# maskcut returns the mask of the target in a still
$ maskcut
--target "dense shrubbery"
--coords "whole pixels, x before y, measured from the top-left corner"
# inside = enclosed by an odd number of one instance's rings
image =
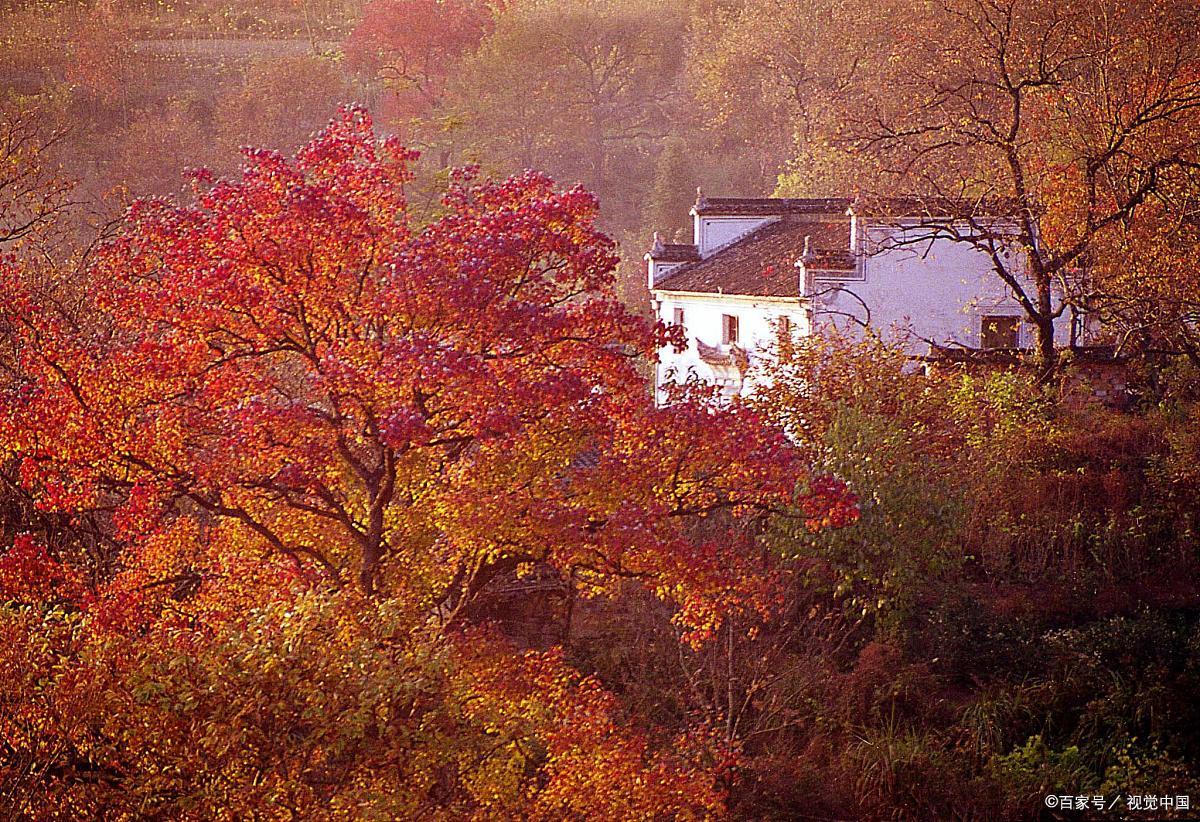
[[[808,567],[805,590],[858,627],[849,639],[791,663],[829,670],[822,687],[805,695],[812,711],[794,731],[798,770],[826,774],[815,782],[856,787],[826,805],[829,815],[919,818],[1026,818],[1038,814],[1046,793],[1195,793],[1198,780],[1195,690],[1199,665],[1193,480],[1197,404],[1180,396],[1151,398],[1133,414],[1116,413],[1094,405],[1068,410],[1022,371],[925,376],[903,368],[900,356],[877,343],[833,339],[798,346],[758,405],[802,437],[823,466],[844,475],[861,495],[862,520],[849,528],[812,537],[792,528],[775,529],[765,539],[777,551],[801,557]],[[760,741],[764,768],[750,755],[749,778],[772,769],[781,749],[775,739]],[[839,716],[836,705],[857,698],[856,708]],[[770,627],[757,641],[773,641]]]
[[[1200,597],[1195,588],[1194,475],[1197,408],[1179,378],[1132,413],[1117,413],[1095,405],[1069,409],[1022,371],[968,372],[926,376],[907,367],[903,355],[876,342],[833,338],[797,346],[754,405],[792,432],[823,468],[838,471],[860,495],[861,519],[851,527],[815,534],[781,517],[760,535],[763,546],[787,558],[788,598],[771,621],[738,624],[701,651],[665,661],[670,635],[663,615],[646,606],[579,619],[568,656],[614,686],[635,713],[671,724],[698,711],[732,734],[741,746],[732,814],[736,818],[1028,819],[1043,813],[1046,794],[1196,794],[1200,783],[1197,687],[1200,683]]]

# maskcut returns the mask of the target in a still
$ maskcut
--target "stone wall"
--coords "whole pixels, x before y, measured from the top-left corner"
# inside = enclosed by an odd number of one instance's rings
[[[1131,363],[1128,358],[1114,357],[1110,349],[1100,347],[1081,349],[1063,353],[1060,367],[1055,377],[1055,383],[1061,400],[1067,407],[1078,408],[1095,403],[1116,410],[1128,410],[1136,397],[1131,384],[1133,377]],[[984,351],[965,349],[938,349],[922,359],[927,374],[944,373],[987,373],[1000,370],[1033,369],[1033,365],[1017,351]]]

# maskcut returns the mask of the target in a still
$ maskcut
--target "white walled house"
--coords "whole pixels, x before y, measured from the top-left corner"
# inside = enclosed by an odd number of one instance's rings
[[[904,200],[868,208],[848,198],[793,199],[777,198],[707,198],[700,194],[692,211],[694,244],[663,244],[657,236],[645,257],[653,307],[658,319],[683,326],[689,342],[686,351],[662,350],[655,381],[659,392],[669,381],[682,382],[691,375],[719,385],[728,396],[753,388],[745,383],[748,366],[784,334],[805,336],[833,326],[849,330],[869,326],[916,355],[928,354],[932,345],[978,349],[1025,348],[1034,343],[1034,331],[1007,285],[996,275],[988,255],[931,227],[929,214],[907,216]],[[1070,336],[1069,317],[1056,324],[1056,335],[1064,345]],[[1021,257],[1009,257],[1005,265],[1012,273],[1021,271]],[[945,226],[964,229],[947,216]]]

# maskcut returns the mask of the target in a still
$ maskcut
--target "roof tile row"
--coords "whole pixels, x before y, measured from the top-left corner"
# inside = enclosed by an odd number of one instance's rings
[[[703,259],[695,259],[670,272],[656,285],[657,289],[688,292],[735,294],[752,296],[801,297],[800,278],[795,263],[803,257],[807,246],[810,253],[810,267],[821,270],[853,270],[855,261],[849,250],[849,220],[815,220],[794,216],[785,216],[758,228],[733,243]],[[654,260],[666,260],[654,254]]]

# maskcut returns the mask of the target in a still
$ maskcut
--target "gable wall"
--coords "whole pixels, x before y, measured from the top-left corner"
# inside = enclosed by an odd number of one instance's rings
[[[698,357],[696,339],[717,347],[722,342],[722,314],[739,316],[741,347],[759,358],[776,337],[775,319],[787,315],[796,334],[818,333],[822,327],[859,328],[846,315],[868,319],[863,303],[869,308],[869,322],[890,341],[904,344],[914,356],[928,353],[928,340],[943,345],[979,346],[982,317],[992,315],[1021,317],[1019,345],[1030,346],[1036,341],[1033,327],[1024,321],[1024,312],[1005,284],[993,273],[988,255],[948,238],[898,246],[891,240],[899,228],[855,220],[852,243],[865,253],[854,280],[815,280],[812,299],[751,297],[723,294],[688,294],[654,290],[657,316],[671,324],[676,306],[684,309],[689,348],[678,354],[669,349],[662,351],[655,384],[661,386],[671,368],[681,382],[691,371],[706,379],[714,379],[713,370]],[[695,217],[696,241],[705,257],[776,217]],[[1070,317],[1065,315],[1056,324],[1056,340],[1061,346],[1069,343]]]
[[[864,320],[867,314],[852,294],[862,299],[870,309],[870,323],[892,341],[904,341],[909,326],[917,337],[907,342],[913,354],[926,354],[925,337],[941,344],[957,344],[979,347],[981,317],[988,315],[1009,315],[1024,318],[1024,312],[1005,284],[992,271],[989,257],[980,251],[947,238],[898,247],[888,241],[898,230],[881,226],[869,226],[862,239],[868,254],[863,261],[863,281],[840,283],[819,280],[815,282],[814,323],[818,329],[825,324],[847,327],[853,324],[838,311]],[[1020,344],[1029,346],[1035,340],[1033,328],[1022,321]],[[1069,339],[1069,319],[1063,317],[1055,329],[1061,344]],[[838,293],[835,284],[849,293]]]
[[[706,257],[715,251],[737,240],[762,226],[775,221],[776,217],[766,217],[706,216],[694,215],[694,242],[698,247],[701,257]]]

